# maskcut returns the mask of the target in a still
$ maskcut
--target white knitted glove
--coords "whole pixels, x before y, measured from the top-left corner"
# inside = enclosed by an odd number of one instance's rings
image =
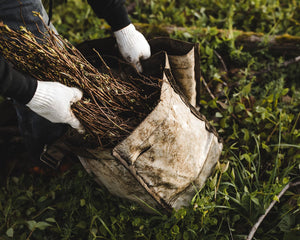
[[[136,30],[133,24],[129,24],[128,26],[122,29],[115,32],[114,33],[120,51],[122,55],[127,61],[136,66],[138,71],[140,72],[142,71],[142,67],[140,61],[140,59],[146,59],[150,57],[151,55],[150,46],[146,39],[145,38],[140,32]]]
[[[79,89],[72,87],[68,87],[60,83],[56,82],[50,82],[38,81],[37,89],[33,97],[27,105],[30,109],[38,114],[43,117],[54,123],[66,123],[77,129],[79,133],[84,133],[84,129],[77,118],[74,115],[71,109],[71,105],[82,98],[82,93]]]

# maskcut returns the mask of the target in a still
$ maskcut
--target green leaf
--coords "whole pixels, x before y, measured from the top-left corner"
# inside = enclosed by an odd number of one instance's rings
[[[288,214],[283,217],[278,225],[281,231],[285,232],[289,232],[291,228],[295,221],[295,217],[291,214]]]
[[[251,197],[251,201],[253,202],[258,206],[260,206],[260,202],[259,201],[257,198]]]
[[[77,228],[86,229],[87,225],[86,222],[82,221],[80,221],[80,222],[76,224],[76,226]]]
[[[34,230],[37,223],[37,222],[33,220],[29,220],[28,222],[27,220],[27,224],[30,231],[33,231]]]
[[[186,39],[191,38],[192,38],[192,35],[190,33],[186,32],[184,32],[183,35]]]
[[[6,232],[6,234],[7,236],[12,238],[14,234],[14,229],[13,228],[9,228]]]
[[[249,131],[247,129],[244,128],[240,130],[244,133],[244,137],[243,138],[246,143],[249,139],[249,135],[250,137]]]
[[[215,116],[218,118],[222,118],[223,116],[220,112],[216,112]]]
[[[57,221],[53,218],[47,218],[45,219],[47,222],[51,222],[55,223]]]
[[[229,165],[229,160],[227,163],[223,163],[219,165],[221,173],[225,173],[228,169]]]
[[[282,90],[281,95],[284,96],[289,92],[289,88],[286,88]]]
[[[47,198],[47,196],[43,196],[39,198],[38,201],[38,202],[42,202],[46,200]]]
[[[241,91],[243,96],[248,96],[251,90],[251,83],[247,84],[247,85],[243,87],[242,91]]]
[[[43,221],[37,222],[34,220],[31,220],[27,221],[27,223],[29,230],[33,231],[33,230],[37,228],[41,230],[43,230],[50,226],[52,226],[52,225],[48,223]]]
[[[235,107],[234,109],[236,113],[238,113],[244,110],[245,110],[245,105],[242,103],[238,103]]]
[[[47,228],[48,227],[52,226],[52,225],[46,222],[42,221],[38,222],[37,221],[36,228],[37,228],[41,230],[43,230]]]
[[[251,161],[251,156],[250,158],[249,154],[246,154],[246,153],[242,155],[241,158],[241,159],[245,159],[246,161],[250,163]]]
[[[86,202],[85,203],[85,199],[80,199],[80,205],[81,207],[85,206]]]
[[[233,167],[231,171],[231,176],[234,181],[235,179],[235,172]]]
[[[188,231],[184,231],[183,236],[183,240],[189,240],[190,239],[189,232]]]
[[[277,195],[276,194],[273,198],[273,200],[274,200],[278,202],[280,202],[280,201]]]
[[[178,225],[175,224],[171,229],[171,233],[175,235],[179,234],[180,233],[180,229]]]

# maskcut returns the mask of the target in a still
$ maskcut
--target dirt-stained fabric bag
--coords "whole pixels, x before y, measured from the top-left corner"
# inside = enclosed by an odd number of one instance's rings
[[[222,149],[222,143],[217,133],[204,117],[196,110],[197,96],[199,88],[199,51],[197,45],[167,38],[161,38],[150,41],[152,53],[151,58],[143,62],[144,72],[162,79],[160,98],[158,103],[153,110],[128,137],[112,148],[81,148],[70,138],[64,140],[78,156],[85,169],[92,174],[97,182],[105,187],[114,195],[137,202],[147,210],[154,208],[162,208],[167,210],[176,209],[189,205],[197,190],[201,189],[213,170],[220,156]],[[92,56],[95,48],[102,56],[118,54],[114,41],[95,40],[84,43],[78,47],[91,63],[96,60]],[[96,67],[97,62],[93,62]]]

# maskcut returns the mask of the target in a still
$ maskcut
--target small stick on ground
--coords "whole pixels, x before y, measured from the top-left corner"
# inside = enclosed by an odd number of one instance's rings
[[[277,201],[275,200],[274,199],[266,210],[266,212],[261,216],[260,217],[256,223],[252,228],[246,240],[251,240],[254,236],[255,233],[259,226],[262,222],[266,216],[270,211]],[[294,187],[300,185],[300,181],[297,181],[299,182],[291,183],[291,182],[286,185],[278,195],[278,199],[280,199],[290,187]]]
[[[212,93],[208,86],[208,85],[203,77],[200,79],[202,80],[205,87],[207,91],[213,100],[214,99],[216,98]],[[222,102],[218,100],[216,102],[224,109],[228,108],[227,107],[226,104],[225,104]]]

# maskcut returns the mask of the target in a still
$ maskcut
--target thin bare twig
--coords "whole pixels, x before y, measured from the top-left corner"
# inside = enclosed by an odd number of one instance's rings
[[[208,86],[208,85],[203,77],[201,79],[207,91],[213,100],[214,99],[216,98],[212,93]]]
[[[212,99],[216,99],[216,98],[212,93],[208,86],[208,85],[203,77],[201,77],[201,79],[207,91],[211,97]],[[227,108],[226,104],[218,100],[216,102],[224,109],[226,109]]]
[[[234,240],[233,237],[232,233],[228,219],[227,218],[227,223],[230,234],[231,240]]]
[[[218,58],[221,62],[223,67],[226,74],[227,76],[228,74],[228,69],[223,59],[219,53],[215,50],[214,49],[214,53]],[[226,86],[227,86],[227,83],[226,82],[222,82],[223,85]]]
[[[251,240],[253,238],[255,233],[259,226],[270,211],[274,205],[275,205],[277,201],[275,200],[274,199],[266,210],[264,214],[261,216],[260,217],[256,223],[252,228],[246,240]],[[294,187],[300,185],[300,181],[293,183],[291,182],[286,185],[278,195],[278,199],[280,199],[290,187]]]

